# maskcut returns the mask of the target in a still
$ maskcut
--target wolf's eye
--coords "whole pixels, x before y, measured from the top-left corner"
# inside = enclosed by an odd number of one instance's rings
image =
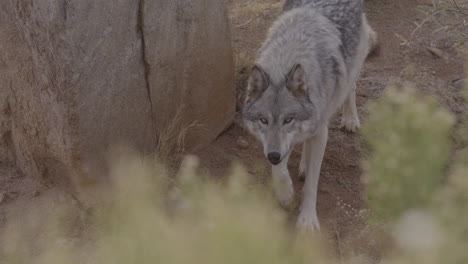
[[[292,122],[293,120],[293,118],[291,117],[284,119],[284,124],[288,124]]]
[[[268,120],[264,118],[261,118],[259,119],[261,123],[267,125],[268,124]]]

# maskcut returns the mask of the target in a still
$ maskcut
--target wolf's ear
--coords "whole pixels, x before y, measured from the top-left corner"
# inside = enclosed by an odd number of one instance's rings
[[[305,82],[305,72],[301,64],[295,64],[292,68],[288,75],[286,83],[287,88],[297,97],[307,97],[307,88]]]
[[[251,101],[258,99],[267,88],[269,85],[269,81],[268,76],[265,72],[260,66],[256,64],[256,65],[253,66],[250,76],[248,80],[248,86],[247,91],[246,102]]]

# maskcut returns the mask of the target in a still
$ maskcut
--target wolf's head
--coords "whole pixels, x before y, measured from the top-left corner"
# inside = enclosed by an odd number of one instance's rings
[[[254,66],[248,81],[247,94],[242,114],[245,127],[259,140],[262,142],[265,156],[274,165],[279,164],[285,156],[289,154],[295,143],[299,143],[304,141],[314,133],[317,126],[317,117],[314,105],[309,99],[308,88],[306,84],[305,72],[303,68],[300,64],[296,64],[292,68],[285,76],[280,83],[272,83],[269,74],[263,70],[261,66],[257,65]]]

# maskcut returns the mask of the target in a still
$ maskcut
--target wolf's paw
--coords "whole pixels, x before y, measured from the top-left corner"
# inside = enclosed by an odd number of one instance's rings
[[[296,227],[302,232],[311,232],[320,231],[320,226],[316,213],[310,213],[306,211],[302,211],[299,215],[297,220]]]
[[[275,194],[277,198],[280,203],[284,208],[288,208],[292,203],[294,196],[294,190],[291,179],[288,177],[286,179],[274,182],[274,188]]]
[[[346,132],[353,133],[360,129],[360,123],[359,118],[343,118],[341,122],[341,129],[345,131]]]

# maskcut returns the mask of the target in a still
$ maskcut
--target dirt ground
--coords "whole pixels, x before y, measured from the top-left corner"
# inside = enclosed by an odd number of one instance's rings
[[[418,6],[429,6],[430,0],[366,0],[366,12],[371,25],[378,34],[381,47],[380,55],[367,62],[358,84],[357,96],[358,108],[362,123],[366,122],[368,102],[379,98],[392,78],[398,77],[403,69],[411,64],[417,69],[420,83],[417,88],[423,93],[437,96],[442,105],[458,116],[467,110],[461,99],[460,90],[451,85],[452,80],[463,75],[463,58],[460,51],[455,47],[461,39],[455,35],[447,34],[439,30],[440,26],[428,20],[426,14],[417,11]],[[379,258],[380,253],[379,246],[370,239],[368,227],[363,218],[366,208],[362,195],[364,186],[361,181],[362,170],[361,161],[366,154],[361,134],[347,134],[339,129],[339,120],[338,115],[330,125],[330,134],[321,174],[318,199],[318,215],[324,230],[330,236],[330,241],[341,254],[359,255],[364,254]],[[243,95],[243,90],[248,69],[272,22],[281,10],[282,1],[274,0],[231,0],[229,4],[232,32],[232,39],[239,70],[237,84],[239,100]],[[227,174],[233,161],[241,161],[246,167],[254,180],[262,183],[269,180],[270,168],[262,153],[261,146],[243,130],[237,119],[235,123],[210,146],[196,153],[200,158],[202,165],[216,178]],[[0,162],[0,231],[6,220],[31,209],[45,197],[61,197],[53,186],[44,186],[34,180],[22,176],[8,164]],[[297,180],[300,153],[298,148],[291,156],[289,166],[297,194],[296,199],[300,202],[302,182]],[[440,17],[441,21],[449,25],[457,22],[461,15],[455,12],[450,17]],[[297,207],[290,212],[292,224],[297,216]],[[428,47],[436,47],[436,54],[429,52]]]
[[[368,102],[379,98],[392,78],[400,76],[400,72],[411,63],[419,72],[417,77],[421,83],[418,87],[422,92],[438,96],[443,106],[456,114],[466,111],[458,90],[450,85],[453,79],[463,75],[463,60],[458,51],[453,47],[459,39],[445,34],[433,34],[439,26],[427,22],[416,30],[416,26],[427,18],[416,10],[419,5],[428,5],[432,1],[398,0],[367,0],[366,11],[370,24],[378,34],[381,47],[380,55],[367,62],[357,86],[357,102],[361,121],[366,122]],[[353,255],[364,254],[379,258],[380,253],[379,246],[371,240],[368,228],[363,217],[366,210],[362,195],[363,191],[361,160],[365,154],[360,134],[349,134],[339,129],[339,114],[330,125],[330,134],[319,183],[318,206],[318,215],[324,230],[328,233],[331,241],[342,254]],[[245,65],[251,62],[265,37],[268,28],[280,12],[283,1],[273,0],[231,0],[230,11],[234,47],[239,70],[238,95],[241,100],[245,86]],[[263,155],[262,146],[244,131],[238,121],[210,147],[198,153],[204,165],[211,170],[212,175],[224,175],[232,160],[241,160],[255,179],[262,182],[269,179],[270,167]],[[297,205],[301,198],[301,183],[297,178],[300,159],[300,146],[290,157],[289,168],[295,185]],[[428,51],[427,47],[435,47],[444,53],[442,58]],[[297,206],[291,213],[291,223],[293,225],[298,212]],[[456,17],[444,18],[443,23],[456,23]],[[240,139],[248,142],[248,147],[238,143]]]

